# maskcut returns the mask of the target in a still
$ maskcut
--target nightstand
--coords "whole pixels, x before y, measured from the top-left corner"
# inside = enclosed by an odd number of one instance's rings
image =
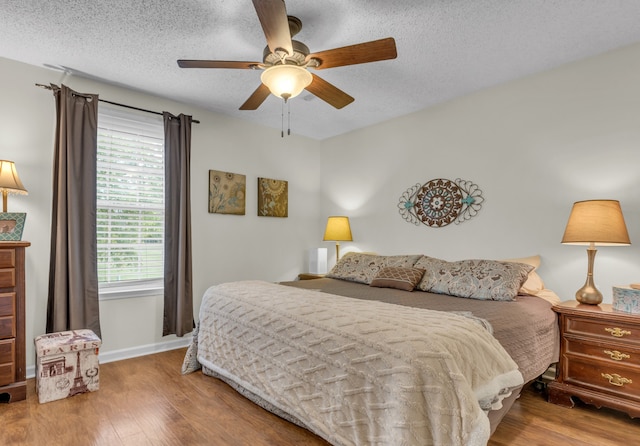
[[[578,397],[584,402],[599,407],[603,406],[623,411],[633,418],[640,417],[640,315],[636,315],[614,311],[610,304],[590,305],[581,304],[576,301],[568,301],[552,307],[559,316],[561,342],[560,357],[555,380],[548,385],[548,400],[553,403],[568,407],[573,407],[572,396]]]
[[[325,277],[325,274],[305,273],[300,273],[298,276],[298,280],[308,280],[317,279]]]

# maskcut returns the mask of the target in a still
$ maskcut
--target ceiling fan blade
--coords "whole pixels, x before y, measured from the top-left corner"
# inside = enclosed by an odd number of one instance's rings
[[[265,85],[261,83],[260,85],[245,102],[238,110],[256,110],[266,99],[269,96],[270,92],[269,88]]]
[[[178,60],[177,62],[180,68],[217,68],[240,69],[255,69],[259,67],[260,63],[258,62],[230,61],[210,60]]]
[[[284,49],[289,55],[293,54],[292,42],[284,0],[252,0],[261,24],[270,50],[274,52],[278,49]]]
[[[397,58],[397,52],[394,38],[387,38],[378,40],[342,47],[310,54],[306,58],[307,61],[313,58],[318,60],[319,64],[315,69],[321,69],[373,62]]]
[[[306,87],[306,90],[338,109],[342,108],[354,101],[354,98],[344,92],[328,82],[313,74],[313,80],[310,85]]]

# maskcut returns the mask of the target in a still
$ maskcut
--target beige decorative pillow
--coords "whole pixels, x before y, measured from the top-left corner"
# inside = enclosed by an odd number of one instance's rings
[[[393,288],[408,291],[412,291],[420,281],[425,271],[424,269],[409,267],[386,267],[381,269],[371,282],[370,286],[374,287]]]
[[[489,260],[466,260],[451,262],[424,256],[415,264],[415,268],[425,268],[425,274],[418,285],[418,289],[430,292],[483,300],[494,300],[509,301],[514,299],[522,285],[527,279],[529,272],[533,270],[533,266],[520,263],[504,262]]]
[[[402,267],[411,267],[423,256],[419,255],[400,255],[386,256],[358,253],[351,252],[344,255],[325,277],[369,284],[382,268],[391,266]]]
[[[524,263],[532,266],[535,268],[529,274],[527,279],[520,289],[518,293],[523,294],[536,295],[545,289],[544,283],[541,277],[537,274],[536,269],[540,266],[541,260],[539,254],[534,256],[532,256],[521,258],[506,259],[503,261],[507,262]]]

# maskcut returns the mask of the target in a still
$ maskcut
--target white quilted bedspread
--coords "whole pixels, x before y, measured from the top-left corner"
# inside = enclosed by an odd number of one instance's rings
[[[203,365],[233,381],[299,420],[311,430],[335,445],[485,445],[489,437],[489,421],[482,407],[499,406],[499,401],[510,393],[506,391],[523,383],[518,367],[491,334],[477,321],[460,315],[348,298],[259,281],[244,281],[217,285],[208,289],[201,304],[196,358]]]

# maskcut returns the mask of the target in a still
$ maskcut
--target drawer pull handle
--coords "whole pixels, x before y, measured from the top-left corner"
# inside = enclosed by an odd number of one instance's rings
[[[631,333],[630,331],[621,329],[617,327],[615,328],[605,328],[605,331],[609,332],[612,336],[620,338],[626,335],[630,335]]]
[[[602,377],[608,380],[611,385],[622,387],[626,384],[631,384],[632,380],[621,376],[617,374],[609,374],[601,373]]]
[[[604,353],[610,355],[611,360],[621,361],[624,359],[630,359],[630,355],[623,353],[620,352],[616,350],[612,351],[608,350],[604,350]]]

